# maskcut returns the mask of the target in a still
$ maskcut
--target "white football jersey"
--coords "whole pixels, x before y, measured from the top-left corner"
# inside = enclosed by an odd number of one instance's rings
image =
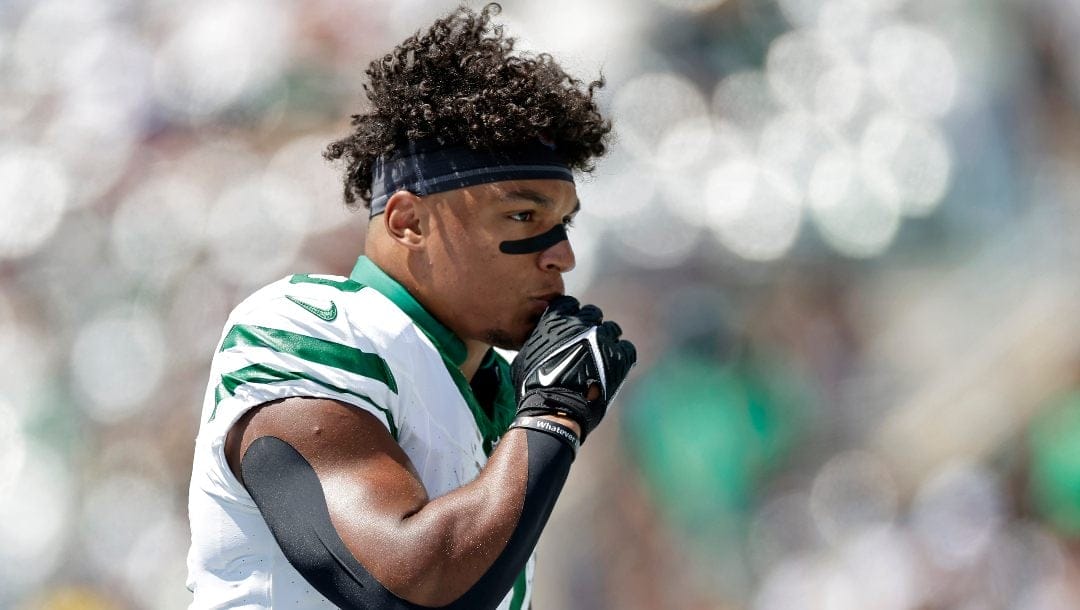
[[[475,479],[516,412],[507,362],[491,351],[483,366],[493,368],[499,380],[493,418],[480,407],[458,366],[465,358],[465,345],[421,307],[409,293],[368,259],[361,256],[351,276],[294,275],[264,287],[242,302],[230,315],[212,362],[196,445],[189,495],[189,512],[192,540],[188,555],[188,588],[195,594],[191,609],[242,608],[334,609],[288,562],[247,491],[232,473],[224,455],[224,441],[231,426],[250,408],[270,401],[298,396],[334,399],[370,412],[383,423],[411,460],[432,500]],[[498,609],[517,610],[529,607],[535,554]]]

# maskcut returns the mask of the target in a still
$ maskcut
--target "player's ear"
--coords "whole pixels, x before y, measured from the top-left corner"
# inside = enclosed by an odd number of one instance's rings
[[[418,196],[406,190],[399,190],[392,195],[387,202],[383,216],[383,220],[387,233],[393,240],[406,247],[413,250],[420,249],[423,245],[425,233],[423,228],[426,224],[424,220],[425,210]]]

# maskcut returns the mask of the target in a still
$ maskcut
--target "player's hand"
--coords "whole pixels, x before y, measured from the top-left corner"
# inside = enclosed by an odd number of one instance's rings
[[[619,388],[636,361],[636,349],[630,341],[620,340],[621,328],[613,321],[603,321],[602,310],[592,305],[580,306],[574,297],[561,296],[552,300],[537,326],[513,361],[511,370],[517,398],[519,415],[533,415],[564,414],[577,421],[582,431],[582,441],[598,425]]]

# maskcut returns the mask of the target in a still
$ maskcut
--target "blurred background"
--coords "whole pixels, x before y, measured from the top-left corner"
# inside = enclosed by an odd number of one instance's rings
[[[581,78],[607,77],[601,103],[615,120],[615,147],[578,186],[584,209],[571,236],[580,264],[568,277],[572,293],[603,306],[637,344],[642,360],[610,415],[579,459],[541,544],[536,609],[967,610],[1080,609],[1080,0],[507,0],[501,19],[525,50],[550,51]],[[362,246],[366,217],[343,209],[337,169],[321,160],[322,147],[348,131],[348,115],[363,110],[362,76],[368,62],[455,4],[412,0],[10,0],[0,3],[0,492],[0,607],[67,609],[185,608],[186,486],[210,357],[229,309],[257,287],[293,272],[348,273]]]

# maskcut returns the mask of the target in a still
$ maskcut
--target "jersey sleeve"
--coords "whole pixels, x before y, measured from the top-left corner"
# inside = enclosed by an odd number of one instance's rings
[[[397,441],[398,435],[398,385],[392,370],[373,342],[358,333],[338,311],[345,303],[343,299],[334,300],[329,288],[291,286],[292,290],[271,292],[234,311],[227,324],[212,367],[209,423],[224,417],[229,425],[252,406],[284,398],[301,396],[334,399],[368,411],[382,423]]]

